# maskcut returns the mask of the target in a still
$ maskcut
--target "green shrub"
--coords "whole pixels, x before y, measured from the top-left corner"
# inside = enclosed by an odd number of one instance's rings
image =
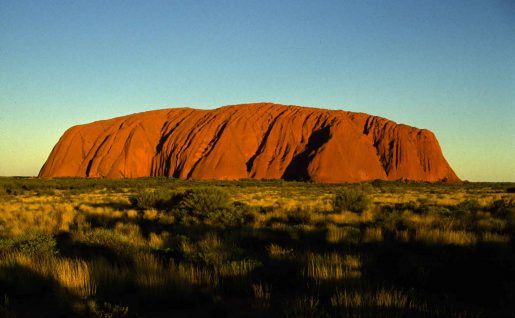
[[[297,207],[297,208],[287,212],[287,220],[289,224],[294,224],[292,225],[299,224],[309,224],[311,220],[311,216],[310,212],[306,210],[299,207]]]
[[[137,248],[137,247],[132,244],[131,245],[132,241],[128,241],[126,237],[110,229],[99,227],[89,232],[86,238],[83,243],[92,246],[98,247],[98,252],[102,253],[107,250],[111,250],[107,254],[115,253],[113,255],[123,258],[131,258]]]
[[[88,304],[89,310],[93,317],[100,317],[118,318],[129,317],[129,309],[128,307],[116,304],[112,304],[107,302],[99,305],[94,301],[90,301]]]
[[[384,229],[392,232],[397,231],[402,231],[406,230],[410,227],[409,221],[403,216],[403,212],[395,209],[393,209],[389,206],[383,206],[379,211],[374,217],[374,222],[379,225],[381,225]]]
[[[343,188],[337,192],[334,198],[333,203],[333,208],[335,212],[338,212],[346,210],[358,213],[360,213],[367,209],[370,203],[370,200],[366,192],[360,189],[350,188]]]
[[[231,206],[228,194],[220,189],[213,187],[206,188],[190,189],[185,192],[182,198],[178,198],[180,207],[193,213],[206,215],[229,209]]]
[[[144,191],[140,192],[135,195],[130,197],[129,199],[133,207],[143,210],[146,209],[157,209],[161,210],[170,208],[175,203],[174,196],[171,192],[167,191],[157,190],[152,191]]]
[[[46,234],[34,233],[11,238],[0,238],[0,254],[4,254],[16,252],[31,255],[37,255],[46,256],[56,254],[58,253],[56,240],[50,235]]]
[[[455,212],[460,213],[469,213],[474,212],[474,213],[482,209],[482,207],[478,201],[473,199],[469,199],[461,202],[454,206],[454,208]]]
[[[4,186],[4,193],[8,195],[21,195],[25,192],[20,188],[18,188],[11,185],[7,185],[9,186]]]
[[[515,210],[514,208],[510,208],[512,209],[507,210],[505,218],[507,222],[507,225],[508,231],[513,232],[511,233],[515,232]]]
[[[504,217],[511,211],[515,211],[515,201],[506,199],[500,199],[492,202],[489,209],[493,215],[499,216],[500,217]]]
[[[232,208],[233,209],[221,210],[208,214],[206,219],[209,223],[214,225],[235,226],[240,226],[252,223],[255,219],[255,215],[246,210],[240,210]]]
[[[155,193],[154,192],[146,191],[147,192],[142,192],[128,198],[133,207],[141,209],[144,209],[153,208],[157,202],[157,197]]]
[[[255,220],[255,212],[253,208],[241,202],[231,202],[229,196],[226,192],[215,187],[203,188],[190,189],[183,193],[175,195],[171,200],[175,202],[178,208],[175,212],[176,217],[181,220],[180,222],[184,224],[194,224],[203,223],[212,225],[233,226],[238,226],[251,223]]]

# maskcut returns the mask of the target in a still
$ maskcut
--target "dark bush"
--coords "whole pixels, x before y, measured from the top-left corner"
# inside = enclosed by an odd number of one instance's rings
[[[503,199],[499,199],[492,202],[489,208],[492,214],[500,217],[504,217],[511,211],[515,211],[515,202],[512,200]]]
[[[398,211],[409,211],[416,212],[418,205],[413,201],[409,201],[407,202],[399,203],[395,203],[394,205],[394,209],[396,209]]]
[[[468,199],[457,204],[454,208],[455,212],[462,213],[476,212],[480,210],[481,210],[482,206],[480,204],[477,200]]]
[[[176,200],[175,195],[169,191],[157,190],[152,191],[146,191],[140,192],[135,195],[130,197],[129,199],[133,207],[140,209],[152,209],[152,208],[161,210],[171,208]]]
[[[15,195],[13,196],[20,195],[21,195],[25,192],[20,188],[18,188],[14,186],[6,186],[4,190],[5,194],[10,195]]]
[[[208,213],[203,216],[203,223],[216,226],[240,226],[251,223],[254,219],[254,215],[243,211],[232,208],[232,209],[219,210],[212,212]]]
[[[180,208],[184,209],[190,212],[207,215],[208,214],[229,209],[231,206],[228,194],[220,189],[213,187],[205,188],[191,189],[186,191],[182,197],[183,198],[178,198]]]
[[[311,214],[307,210],[297,207],[297,208],[287,212],[287,220],[289,224],[309,224],[311,220]]]
[[[363,212],[369,205],[371,201],[370,200],[367,193],[361,189],[351,188],[343,188],[336,193],[333,202],[333,208],[335,212],[339,212],[345,210],[354,212],[359,213]]]
[[[33,233],[11,238],[4,238],[0,239],[0,254],[5,253],[18,252],[30,255],[35,255],[46,256],[59,253],[56,247],[57,244],[55,238],[50,235],[41,233]]]
[[[231,202],[228,194],[224,191],[215,187],[205,188],[190,189],[182,194],[176,195],[173,199],[177,204],[176,217],[180,219],[182,223],[186,223],[190,224],[201,223],[224,226],[238,226],[254,222],[255,217],[253,208],[241,202]]]
[[[233,203],[233,208],[232,208],[238,216],[239,221],[241,225],[245,224],[249,224],[253,223],[256,219],[256,214],[258,213],[258,209],[256,207],[250,206],[245,203],[237,201]]]

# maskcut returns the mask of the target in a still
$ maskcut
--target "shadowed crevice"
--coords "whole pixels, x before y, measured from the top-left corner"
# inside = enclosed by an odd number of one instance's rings
[[[86,170],[86,176],[89,177],[90,175],[90,171],[92,167],[93,161],[98,157],[98,153],[102,147],[107,141],[109,139],[110,135],[107,135],[95,151],[94,156],[93,154],[92,159],[89,160]]]
[[[252,169],[255,160],[263,151],[267,143],[268,138],[275,125],[281,116],[289,110],[287,109],[278,114],[270,123],[268,128],[263,137],[261,142],[253,156],[246,162],[246,167],[247,173],[250,173]]]
[[[309,164],[318,150],[325,144],[327,143],[330,137],[330,128],[331,127],[327,126],[315,131],[311,135],[305,148],[302,152],[295,156],[287,167],[282,177],[286,180],[310,180],[308,169]]]
[[[163,175],[168,176],[170,168],[170,164],[169,164],[171,153],[165,154],[165,160],[162,160],[160,164],[159,163],[158,156],[163,156],[162,153],[163,147],[170,137],[181,125],[194,111],[190,109],[190,112],[186,114],[170,129],[170,123],[165,121],[161,129],[161,136],[156,146],[155,153],[151,165],[151,175],[158,175],[157,171],[162,169]]]
[[[206,150],[203,151],[203,153],[200,157],[194,164],[188,173],[188,179],[190,178],[198,164],[212,152],[217,143],[221,137],[227,126],[229,121],[228,120],[223,123],[220,126],[210,142],[206,147]]]

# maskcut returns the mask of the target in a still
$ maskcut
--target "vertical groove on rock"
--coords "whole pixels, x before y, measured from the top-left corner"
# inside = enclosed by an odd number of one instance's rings
[[[262,152],[266,145],[269,136],[276,123],[282,115],[288,111],[288,109],[286,109],[282,111],[275,117],[272,120],[269,124],[268,128],[264,135],[260,144],[255,153],[246,163],[246,169],[249,174],[251,173],[253,167],[254,161]],[[252,175],[249,176],[253,177]]]

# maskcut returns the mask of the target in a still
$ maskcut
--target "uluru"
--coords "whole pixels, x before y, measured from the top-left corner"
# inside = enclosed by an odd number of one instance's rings
[[[211,110],[184,108],[174,108],[143,112],[71,127],[63,135],[53,149],[39,173],[39,177],[87,177],[132,178],[148,176],[164,176],[185,179],[219,179],[226,180],[246,178],[300,180],[320,182],[356,182],[380,179],[384,180],[437,181],[459,182],[458,178],[444,157],[436,137],[431,131],[393,122],[384,118],[363,113],[265,103],[226,106]]]

